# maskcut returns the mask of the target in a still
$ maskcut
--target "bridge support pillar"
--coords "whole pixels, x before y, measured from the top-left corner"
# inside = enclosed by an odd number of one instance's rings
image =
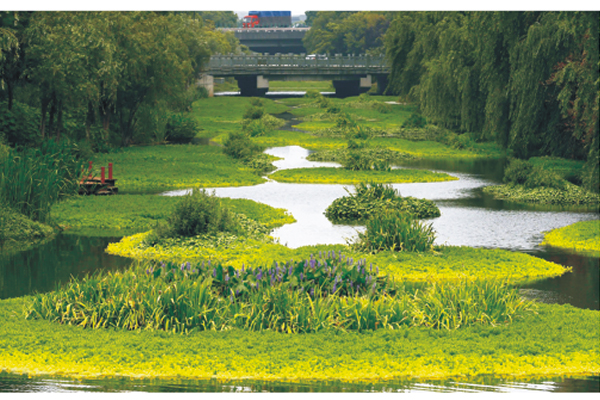
[[[204,74],[200,74],[200,76],[198,80],[197,81],[196,85],[200,87],[203,87],[207,90],[209,98],[214,96],[214,78],[212,75]]]
[[[371,75],[366,75],[366,77],[362,77],[353,79],[345,80],[334,80],[333,85],[336,91],[336,95],[340,97],[358,96],[359,95],[366,92],[371,89],[372,83]]]
[[[261,75],[256,75],[252,76],[236,76],[235,79],[237,80],[239,89],[242,96],[247,96],[256,97],[263,96],[267,93],[269,88],[269,84],[268,80]]]

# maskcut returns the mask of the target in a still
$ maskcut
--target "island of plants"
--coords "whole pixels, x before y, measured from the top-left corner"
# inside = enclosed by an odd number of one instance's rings
[[[579,253],[589,254],[597,257],[600,256],[600,220],[593,220],[591,221],[582,221],[562,228],[558,228],[546,233],[543,240],[542,245],[546,245],[556,247],[570,249]]]

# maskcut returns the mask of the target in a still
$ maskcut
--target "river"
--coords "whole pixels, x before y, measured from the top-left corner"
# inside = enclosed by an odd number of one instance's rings
[[[442,244],[504,249],[524,252],[571,267],[573,271],[556,278],[547,279],[521,288],[524,294],[549,303],[568,303],[580,308],[599,309],[599,258],[580,255],[564,250],[539,245],[543,237],[543,232],[584,220],[599,219],[596,211],[578,208],[518,205],[490,198],[481,191],[482,186],[500,183],[504,164],[503,160],[461,160],[433,161],[408,161],[399,167],[425,168],[448,173],[458,177],[457,181],[429,183],[393,184],[403,195],[432,199],[440,209],[442,215],[431,222],[437,234],[436,244]],[[124,391],[159,392],[163,391],[182,392],[395,392],[508,392],[531,391],[558,392],[599,392],[599,377],[553,379],[521,381],[486,377],[465,381],[441,381],[395,382],[356,385],[331,382],[321,382],[301,384],[260,382],[175,381],[112,379],[82,381],[56,378],[31,378],[14,374],[0,373],[0,392]],[[71,235],[60,235],[54,239],[31,250],[6,257],[0,257],[0,299],[53,290],[57,284],[67,282],[70,276],[82,276],[95,270],[113,270],[125,268],[131,261],[103,253],[106,244],[119,238],[87,238]],[[288,184],[270,180],[262,185],[214,189],[218,196],[249,199],[289,210],[298,222],[274,230],[272,235],[288,246],[295,247],[313,244],[344,243],[355,236],[360,227],[331,224],[323,215],[323,210],[336,198],[347,194],[344,185]],[[283,158],[274,163],[278,169],[336,165],[307,161],[308,150],[295,146],[268,149],[266,153]],[[162,194],[173,196],[182,195],[188,191],[173,191]]]

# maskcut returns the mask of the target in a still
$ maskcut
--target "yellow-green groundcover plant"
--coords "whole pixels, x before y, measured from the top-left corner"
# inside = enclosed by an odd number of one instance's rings
[[[545,234],[542,244],[551,246],[569,249],[578,252],[593,255],[597,257],[600,256],[600,220],[593,220],[591,221],[581,221],[565,227],[555,229]]]
[[[451,331],[417,327],[392,330],[383,329],[361,333],[334,331],[325,331],[312,334],[288,334],[269,331],[253,332],[239,330],[194,332],[182,335],[158,331],[132,331],[109,329],[88,329],[41,320],[24,320],[23,308],[31,299],[26,297],[0,301],[0,371],[37,376],[51,375],[81,378],[120,377],[143,378],[172,378],[256,380],[304,382],[332,380],[350,382],[368,382],[398,379],[457,379],[493,375],[497,377],[540,377],[598,375],[600,366],[598,311],[584,310],[568,306],[539,304],[537,313],[527,315],[524,319],[500,326],[475,325]]]
[[[284,262],[291,259],[299,260],[308,258],[312,254],[334,250],[355,258],[365,258],[368,262],[378,266],[381,273],[389,275],[398,280],[415,282],[455,281],[467,277],[485,279],[506,279],[515,284],[520,284],[563,274],[568,268],[527,254],[498,249],[480,249],[467,247],[443,246],[437,247],[435,252],[417,253],[383,251],[376,254],[359,253],[344,245],[329,245],[307,246],[294,249],[275,243],[270,243],[257,239],[242,239],[229,243],[225,246],[203,246],[203,242],[192,239],[174,241],[168,246],[146,246],[145,241],[151,231],[126,237],[118,242],[109,244],[106,251],[111,254],[143,260],[152,260],[176,263],[190,262],[197,263],[210,260],[238,268],[243,266],[269,267],[275,262]]]

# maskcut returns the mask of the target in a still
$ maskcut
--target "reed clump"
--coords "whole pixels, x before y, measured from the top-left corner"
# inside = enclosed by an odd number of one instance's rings
[[[35,221],[47,222],[50,212],[51,206],[66,196],[76,194],[83,163],[74,154],[73,147],[66,141],[57,142],[51,139],[43,142],[38,148],[26,148],[20,151],[10,149],[0,166],[0,200],[3,204]]]
[[[426,252],[432,250],[435,239],[435,232],[430,224],[426,224],[413,218],[411,214],[405,213],[399,210],[391,209],[393,210],[386,210],[374,216],[366,221],[366,228],[365,232],[359,232],[357,240],[352,244],[355,249],[373,253],[381,251],[388,250],[395,252]]]
[[[176,265],[156,262],[141,263],[130,270],[72,280],[67,286],[54,292],[35,295],[26,310],[26,317],[46,319],[56,322],[90,328],[146,329],[185,333],[197,330],[222,330],[237,328],[253,331],[268,330],[285,333],[309,333],[327,329],[360,331],[380,329],[395,329],[405,326],[427,326],[439,329],[455,329],[475,323],[494,325],[507,323],[533,309],[532,303],[524,300],[504,282],[479,283],[466,281],[440,284],[427,288],[400,285],[385,277],[378,276],[378,268],[331,251],[299,262],[276,263],[270,267],[243,267],[239,269],[209,263]]]

